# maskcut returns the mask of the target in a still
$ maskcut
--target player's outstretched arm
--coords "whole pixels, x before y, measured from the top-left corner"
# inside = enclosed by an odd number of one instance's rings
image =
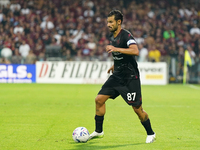
[[[112,67],[108,69],[107,73],[109,74],[110,72],[113,73],[114,71],[114,64]]]
[[[118,48],[111,45],[107,45],[106,47],[106,51],[109,53],[114,52],[118,52],[129,55],[134,55],[138,56],[139,55],[139,51],[137,45],[135,44],[133,44],[128,47],[130,48]]]

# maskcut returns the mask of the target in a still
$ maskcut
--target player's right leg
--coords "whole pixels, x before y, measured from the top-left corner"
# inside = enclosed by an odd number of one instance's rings
[[[106,109],[105,108],[105,103],[108,99],[110,96],[108,95],[102,95],[101,94],[97,95],[97,97],[95,99],[96,111],[96,115],[100,116],[104,116],[105,114]]]
[[[96,138],[100,138],[104,136],[103,127],[103,123],[105,112],[106,112],[105,103],[110,96],[106,95],[100,95],[99,93],[95,99],[96,110],[95,121],[95,127],[96,127],[94,132],[91,134],[90,135],[89,139]]]

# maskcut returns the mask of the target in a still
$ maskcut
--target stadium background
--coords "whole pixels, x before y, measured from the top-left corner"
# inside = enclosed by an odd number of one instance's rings
[[[123,27],[131,31],[139,44],[140,54],[137,58],[138,62],[166,62],[168,67],[169,82],[177,83],[181,83],[183,78],[184,50],[188,49],[192,62],[192,66],[188,66],[189,71],[188,78],[188,83],[200,83],[200,9],[200,1],[196,0],[185,1],[171,0],[126,0],[122,1],[112,0],[108,1],[104,0],[99,1],[97,0],[44,0],[4,0],[0,2],[0,49],[1,53],[0,64],[34,64],[38,61],[89,61],[112,61],[111,57],[106,53],[104,49],[108,42],[107,38],[109,34],[106,24],[106,14],[112,9],[118,9],[122,11],[124,15],[124,20]]]

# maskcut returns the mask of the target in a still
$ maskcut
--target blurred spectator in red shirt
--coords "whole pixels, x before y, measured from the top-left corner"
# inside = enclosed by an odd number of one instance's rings
[[[42,42],[43,41],[39,39],[36,43],[34,48],[33,49],[33,53],[37,56],[39,56],[40,53],[44,53],[44,46]]]

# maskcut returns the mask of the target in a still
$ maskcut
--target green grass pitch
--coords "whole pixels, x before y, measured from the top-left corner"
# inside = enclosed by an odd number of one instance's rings
[[[106,103],[107,110],[105,115],[104,128],[105,136],[101,139],[94,139],[85,143],[75,143],[72,138],[72,132],[76,127],[83,126],[87,128],[91,134],[94,130],[94,119],[95,107],[94,98],[102,85],[79,85],[57,84],[0,84],[0,150],[111,150],[109,149],[118,150],[177,150],[195,150],[200,149],[200,85],[178,85],[154,86],[142,86],[143,103],[143,107],[149,115],[153,128],[157,135],[156,142],[149,144],[145,144],[146,133],[136,115],[133,111],[131,107],[126,104],[120,96],[114,100],[108,100]]]

